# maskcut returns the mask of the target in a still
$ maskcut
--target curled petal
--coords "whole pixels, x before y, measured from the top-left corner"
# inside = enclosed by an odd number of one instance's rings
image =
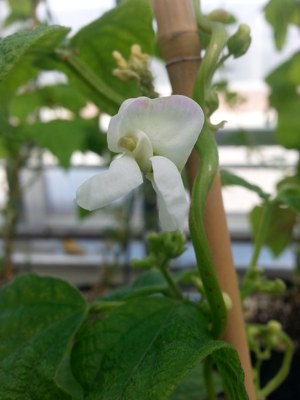
[[[90,211],[100,208],[109,204],[113,201],[121,197],[137,187],[143,182],[143,178],[139,166],[133,158],[129,156],[124,156],[114,160],[107,171],[103,172],[92,177],[82,184],[78,189],[76,195],[76,201],[79,206]]]
[[[129,135],[121,137],[119,142],[119,146],[122,147],[125,152],[129,154],[135,159],[142,171],[146,171],[150,169],[151,164],[149,160],[153,155],[153,150],[152,145],[147,135],[143,131],[139,130],[134,130]],[[127,146],[126,148],[126,141],[129,139],[133,144],[133,148],[131,149]],[[125,146],[121,144],[125,144]]]
[[[112,118],[108,130],[108,147],[115,152],[121,152],[118,144],[121,137],[137,129],[143,131],[149,138],[152,144],[154,154],[160,155],[168,158],[176,164],[177,168],[181,171],[184,166],[199,135],[204,122],[204,116],[201,107],[193,100],[185,96],[177,95],[165,97],[154,99],[150,99],[143,97],[127,100],[121,107],[117,115]]]
[[[137,100],[136,98],[132,98],[124,101],[121,105],[117,114],[111,118],[108,128],[107,136],[108,148],[112,151],[118,153],[123,151],[119,144],[120,142],[120,138],[127,135],[133,131],[137,130],[138,128],[126,129],[124,126],[122,130],[122,126],[123,116],[127,114],[127,109],[131,104]]]
[[[157,194],[160,222],[163,230],[168,231],[174,231],[176,230],[183,231],[185,225],[189,207],[187,197],[180,173],[174,163],[166,158],[159,156],[155,156],[150,159],[152,163],[153,172],[153,176],[148,178],[152,180],[152,184]]]

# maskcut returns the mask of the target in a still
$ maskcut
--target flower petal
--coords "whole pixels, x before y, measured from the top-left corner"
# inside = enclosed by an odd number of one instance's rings
[[[204,121],[204,116],[201,107],[193,100],[185,96],[177,95],[172,96],[150,99],[143,97],[127,100],[121,107],[117,115],[112,118],[108,130],[107,141],[108,139],[108,147],[115,152],[121,152],[118,143],[120,138],[125,135],[137,129],[146,133],[152,143],[154,154],[160,155],[168,158],[174,162],[179,170],[183,168],[202,128]]]
[[[123,157],[113,160],[108,170],[100,174],[95,175],[82,184],[78,189],[76,195],[76,202],[81,207],[91,211],[102,207],[121,197],[137,187],[143,182],[142,174],[138,165],[132,157],[128,156],[123,156]]]
[[[163,230],[168,231],[172,231],[176,230],[183,231],[186,222],[189,206],[185,190],[181,176],[175,164],[171,161],[164,157],[159,156],[155,156],[150,159],[152,163],[153,172],[153,176],[149,177],[156,192],[158,198],[159,216],[161,224]]]

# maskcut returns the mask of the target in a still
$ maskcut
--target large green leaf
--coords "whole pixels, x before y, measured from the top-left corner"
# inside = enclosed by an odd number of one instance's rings
[[[74,88],[72,86],[64,84],[58,84],[41,87],[35,90],[26,92],[14,97],[11,101],[10,106],[10,115],[18,117],[21,121],[25,121],[27,117],[41,107],[56,107],[60,106],[70,110],[75,113],[78,114],[81,109],[85,106],[86,100],[84,96]]]
[[[300,52],[296,52],[290,59],[279,66],[266,77],[266,81],[271,88],[270,103],[276,110],[278,114],[278,119],[276,131],[276,140],[282,145],[288,148],[293,148],[300,149],[300,134],[299,136],[300,126],[299,112],[300,106],[300,95],[298,90],[300,83],[300,76],[299,72],[300,68]]]
[[[98,137],[99,153],[105,149],[106,149],[106,136],[99,132],[98,119],[94,119],[86,120],[78,118],[71,120],[53,120],[46,123],[38,122],[34,124],[30,125],[23,129],[25,136],[29,139],[34,140],[39,147],[48,149],[51,152],[57,157],[61,166],[68,167],[70,162],[70,159],[74,151],[79,150],[84,151],[88,150],[87,140],[91,137],[95,135]]]
[[[32,31],[20,32],[15,33],[0,40],[0,101],[6,103],[15,92],[19,86],[25,83],[30,79],[35,76],[38,70],[36,66],[36,62],[54,48],[68,33],[70,29],[59,26],[51,26],[41,25]]]
[[[287,32],[289,24],[295,24],[300,25],[300,15],[299,0],[270,0],[265,7],[265,15],[266,19],[270,24],[273,28],[275,43],[278,50],[282,49],[286,41]]]
[[[52,400],[56,398],[60,400],[71,399],[55,383],[56,374],[67,350],[70,346],[74,335],[85,318],[87,310],[87,305],[77,290],[61,280],[37,276],[29,274],[18,277],[11,283],[0,290],[0,399],[5,400]]]
[[[179,383],[198,362],[210,354],[221,367],[224,382],[231,400],[247,398],[243,383],[243,374],[235,351],[229,346],[223,342],[213,340],[208,330],[208,321],[196,305],[190,302],[177,302],[164,298],[142,298],[129,301],[101,319],[94,317],[82,328],[77,336],[71,357],[73,373],[84,389],[86,400],[133,400],[137,399],[150,400],[166,399]],[[230,387],[229,381],[233,382]]]
[[[274,92],[282,90],[292,90],[296,86],[300,84],[299,68],[300,64],[300,50],[292,55],[289,59],[284,62],[275,69],[266,77],[266,81],[271,87]],[[281,100],[276,98],[275,100],[279,101]],[[281,99],[282,103],[285,99]]]
[[[61,58],[66,64],[60,66],[64,72],[68,74],[71,82],[76,85],[88,95],[92,101],[96,103],[102,110],[111,114],[116,113],[121,102],[128,97],[136,97],[141,94],[137,82],[133,81],[124,82],[113,76],[112,72],[116,68],[116,64],[112,54],[113,50],[118,50],[123,54],[125,58],[128,58],[132,44],[136,43],[140,44],[142,51],[152,54],[154,50],[154,35],[152,27],[152,11],[148,0],[131,0],[113,9],[79,31],[70,41],[70,45],[73,50]]]

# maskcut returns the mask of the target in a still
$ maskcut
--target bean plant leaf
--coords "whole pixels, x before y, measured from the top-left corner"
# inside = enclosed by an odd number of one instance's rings
[[[296,213],[300,213],[300,184],[296,185],[297,184],[281,184],[276,199],[282,204],[286,205],[287,206]]]
[[[86,104],[86,100],[83,95],[70,85],[62,84],[56,84],[42,87],[35,90],[26,92],[16,96],[10,101],[10,115],[17,117],[22,121],[26,121],[27,117],[36,112],[41,107],[47,107],[51,108],[58,107],[62,107],[71,111],[77,114]]]
[[[15,23],[20,23],[20,21],[24,21],[32,19],[34,8],[38,5],[36,4],[30,0],[8,0],[9,7],[10,9],[10,13],[5,19],[3,26],[6,27],[11,25]],[[36,20],[36,15],[35,18]]]
[[[155,293],[153,292],[161,293],[168,290],[168,286],[165,279],[162,275],[160,271],[152,269],[148,271],[144,272],[137,277],[133,282],[126,286],[112,290],[105,294],[101,299],[105,301],[118,300],[122,300],[130,298],[144,296],[148,293],[149,294]]]
[[[169,287],[166,281],[161,272],[157,269],[152,269],[148,270],[137,276],[135,280],[128,285],[110,291],[101,297],[101,301],[121,300],[138,297],[149,295],[155,293],[164,293],[169,292]],[[179,271],[171,272],[172,277],[175,283],[191,284],[191,277],[197,275],[196,270],[192,270],[186,271]]]
[[[268,225],[268,229],[264,243],[271,251],[274,256],[279,256],[286,247],[291,243],[293,236],[293,231],[296,221],[296,216],[295,212],[288,208],[284,208],[277,204],[274,204],[272,210],[271,219]],[[265,205],[263,206],[256,206],[251,212],[249,216],[252,230],[253,233],[258,232],[260,223],[264,210]]]
[[[59,119],[50,121],[45,123],[39,122],[27,126],[23,128],[24,134],[36,143],[39,147],[47,149],[58,158],[60,165],[66,168],[69,167],[70,159],[74,151],[79,150],[83,151],[88,150],[87,141],[89,137],[95,135],[99,136],[98,149],[99,153],[106,148],[106,136],[99,132],[98,123],[98,119],[85,120],[80,118],[75,118],[72,120],[63,120]]]
[[[78,291],[65,282],[55,279],[28,274],[17,277],[13,282],[3,287],[0,292],[0,398],[4,400],[52,400],[56,398],[62,400],[70,400],[69,395],[65,394],[55,383],[56,372],[64,357],[66,349],[70,347],[74,335],[82,323],[87,311],[86,303]]]
[[[58,66],[67,74],[71,82],[90,98],[101,110],[110,114],[115,114],[123,100],[130,97],[136,97],[141,94],[137,80],[122,81],[113,75],[113,71],[117,66],[112,54],[114,50],[119,50],[127,60],[130,53],[130,47],[137,42],[145,53],[153,54],[155,38],[152,26],[152,11],[148,0],[130,0],[113,9],[79,31],[70,41],[70,50],[66,52]],[[50,66],[55,67],[49,59]]]
[[[286,38],[289,25],[292,24],[300,25],[300,17],[299,0],[270,0],[264,8],[266,20],[269,22],[273,29],[276,47],[278,50],[282,49],[286,41]]]
[[[278,120],[276,130],[276,138],[278,143],[288,148],[300,149],[300,137],[299,133],[300,127],[299,111],[300,107],[300,95],[298,90],[300,83],[300,76],[299,72],[300,68],[300,52],[297,52],[288,60],[282,64],[268,75],[265,80],[271,89],[271,93],[269,99],[271,106],[275,108],[278,114]]]
[[[188,400],[207,400],[207,393],[204,379],[203,368],[203,363],[199,363],[184,379],[176,388],[169,398],[169,400],[187,400],[187,393],[188,395]],[[215,393],[220,394],[222,391],[222,384],[219,376],[216,372],[213,376]]]
[[[190,302],[178,302],[165,298],[144,298],[131,300],[116,309],[101,319],[94,317],[83,326],[76,338],[71,357],[74,377],[80,382],[84,390],[86,400],[97,399],[132,400],[136,399],[153,400],[166,399],[195,365],[208,355],[220,355],[215,359],[218,364],[224,356],[223,365],[228,363],[228,369],[222,368],[223,382],[234,381],[232,388],[227,383],[230,399],[247,399],[243,383],[243,373],[235,351],[229,345],[219,341],[213,340],[208,330],[208,321],[195,304]]]
[[[56,372],[55,378],[55,382],[57,386],[72,397],[72,400],[84,400],[84,394],[83,390],[81,386],[75,378],[72,373],[71,362],[70,358],[71,346],[66,352],[63,359],[58,368]]]
[[[32,1],[30,0],[21,0],[23,1],[17,0],[8,0],[8,4],[11,11],[12,12],[16,14],[29,17],[32,11],[33,5]]]
[[[20,32],[15,33],[0,40],[0,101],[7,103],[9,99],[19,87],[37,74],[38,70],[36,63],[38,59],[42,58],[56,46],[69,32],[68,28],[55,25],[51,26],[41,25],[32,31]]]
[[[223,170],[219,173],[221,173],[221,178],[222,186],[239,186],[254,192],[261,198],[264,200],[269,198],[269,194],[265,192],[258,186],[249,182],[243,178],[240,177],[226,170]]]

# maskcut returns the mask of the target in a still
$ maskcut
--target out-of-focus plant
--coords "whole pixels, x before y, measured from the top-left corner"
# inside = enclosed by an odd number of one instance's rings
[[[102,17],[94,23],[86,27],[68,40],[69,28],[40,24],[36,9],[39,2],[30,0],[23,2],[9,0],[10,13],[4,22],[4,26],[28,28],[26,33],[19,33],[3,38],[1,45],[0,78],[0,151],[5,166],[7,185],[7,201],[3,210],[3,231],[4,245],[1,275],[7,277],[11,275],[13,270],[12,261],[13,239],[20,214],[23,188],[20,179],[20,170],[27,165],[30,158],[35,157],[35,168],[40,169],[37,149],[46,149],[56,156],[60,165],[67,169],[73,152],[77,150],[84,151],[90,150],[100,154],[107,151],[105,135],[99,135],[99,116],[102,112],[115,113],[127,93],[134,97],[142,93],[138,82],[124,83],[113,77],[111,72],[115,62],[112,56],[113,51],[121,51],[125,55],[132,44],[138,43],[151,55],[153,43],[153,31],[149,24],[150,18],[149,5],[142,3],[133,11],[134,5],[120,7]],[[44,85],[40,74],[44,68],[53,68],[65,72],[67,79],[65,84]],[[98,111],[90,118],[83,118],[83,110],[92,102]],[[138,23],[133,26],[127,23],[133,13],[142,15]],[[51,120],[44,117],[45,113],[52,109]],[[139,29],[143,24],[143,34],[139,35]],[[35,30],[31,28],[39,24]]]
[[[261,203],[250,212],[250,219],[254,240],[254,249],[249,267],[243,280],[241,288],[241,294],[243,299],[252,294],[261,292],[271,295],[279,295],[285,292],[285,284],[280,279],[270,280],[265,277],[263,269],[259,268],[259,258],[263,247],[267,246],[275,257],[279,256],[287,247],[293,244],[300,214],[300,183],[299,166],[295,165],[294,171],[279,181],[274,193],[266,193],[261,188],[223,170],[222,177],[224,185],[238,185],[254,192],[259,196]],[[276,142],[286,148],[300,151],[300,120],[298,116],[300,107],[299,81],[300,59],[300,53],[297,52],[270,73],[265,79],[270,88],[269,104],[277,111],[277,122],[275,128]],[[291,362],[293,347],[291,341],[283,331],[281,325],[271,323],[267,325],[260,325],[250,326],[248,331],[250,347],[256,355],[255,370],[255,382],[259,398],[264,398],[271,392],[284,380],[288,373],[288,366]],[[299,27],[300,23],[300,4],[298,0],[291,0],[284,2],[277,0],[272,0],[267,3],[264,10],[266,19],[273,27],[275,45],[278,50],[282,49],[286,41],[288,30],[291,25]],[[271,358],[271,350],[284,349],[284,356],[282,364],[276,375],[264,388],[260,387],[260,372],[262,361]],[[271,331],[277,336],[272,338]]]
[[[250,215],[254,233],[256,232],[261,216],[264,215],[265,234],[263,242],[277,257],[289,245],[294,241],[296,228],[299,221],[300,207],[300,169],[298,164],[290,175],[285,177],[277,183],[277,191],[271,205],[266,203],[255,208]],[[298,115],[300,107],[300,95],[299,91],[300,79],[299,73],[300,67],[300,51],[297,51],[267,75],[266,82],[270,86],[269,104],[277,111],[277,122],[275,128],[276,142],[286,148],[300,151],[300,120]],[[273,28],[274,40],[277,50],[281,50],[285,44],[289,28],[293,26],[299,29],[300,25],[300,9],[298,0],[291,0],[284,2],[277,0],[272,0],[267,3],[264,10],[266,19]]]
[[[198,1],[194,2],[196,18],[205,49],[194,87],[194,100],[179,96],[163,99],[131,99],[143,95],[156,97],[151,76],[147,68],[148,55],[155,53],[152,11],[148,0],[122,0],[116,7],[69,38],[69,29],[59,26],[38,25],[36,29],[5,37],[0,42],[0,108],[1,148],[6,159],[22,155],[21,149],[48,148],[57,156],[63,166],[67,166],[73,150],[87,149],[87,121],[80,118],[80,111],[86,102],[92,102],[102,112],[116,115],[111,121],[113,134],[107,137],[112,151],[127,153],[112,162],[110,171],[101,175],[109,178],[100,187],[87,184],[79,194],[80,199],[103,206],[126,191],[125,182],[140,184],[144,172],[158,194],[161,225],[167,231],[150,235],[147,242],[149,254],[144,260],[134,261],[134,267],[147,270],[128,286],[107,294],[90,305],[77,290],[63,281],[29,274],[18,277],[0,290],[0,366],[0,397],[13,400],[26,399],[133,399],[158,400],[176,396],[189,380],[191,370],[199,371],[199,363],[205,361],[203,371],[204,387],[197,386],[197,397],[206,395],[212,400],[220,390],[220,380],[215,381],[212,366],[216,365],[226,397],[232,400],[247,399],[243,371],[235,349],[220,339],[225,327],[231,300],[220,290],[204,227],[204,209],[206,200],[218,166],[218,155],[213,134],[223,123],[213,125],[209,119],[219,104],[217,88],[212,82],[214,74],[230,57],[241,57],[247,50],[251,41],[249,28],[241,23],[232,36],[227,35],[226,24],[233,19],[222,9],[204,16]],[[185,236],[175,228],[183,229],[183,218],[187,208],[180,173],[193,144],[201,158],[201,166],[194,183],[190,213],[190,232],[197,260],[197,269],[175,273],[170,269],[171,262],[185,251]],[[274,347],[284,342],[287,346],[285,362],[269,385],[261,388],[258,379],[256,383],[257,394],[263,398],[282,382],[290,365],[291,345],[275,323],[268,326],[250,328],[249,340],[253,350],[262,358]],[[261,222],[256,239],[252,261],[242,286],[241,296],[245,297],[258,289],[273,293],[283,290],[282,282],[267,280],[257,266],[258,257],[265,238],[265,225]],[[255,191],[268,207],[266,212],[282,204],[298,209],[294,186],[282,186],[274,198],[259,188],[227,173],[227,183],[241,185]],[[56,70],[65,74],[69,84],[51,87],[32,86],[28,82],[43,70]],[[42,106],[61,105],[70,112],[68,120],[41,121]],[[194,118],[202,120],[191,125],[193,143],[185,143],[184,135],[177,141],[177,136]],[[198,295],[195,301],[189,300],[184,291],[184,284],[192,285]],[[119,186],[115,184],[106,192],[106,187],[115,176],[123,178]],[[260,354],[259,341],[267,348]],[[255,378],[259,375],[260,362],[257,362]],[[49,103],[48,93],[57,93]],[[165,136],[163,141],[157,137],[157,132]],[[12,199],[19,201],[19,191]],[[30,153],[26,153],[23,163],[27,161]],[[102,141],[96,145],[102,149]]]

